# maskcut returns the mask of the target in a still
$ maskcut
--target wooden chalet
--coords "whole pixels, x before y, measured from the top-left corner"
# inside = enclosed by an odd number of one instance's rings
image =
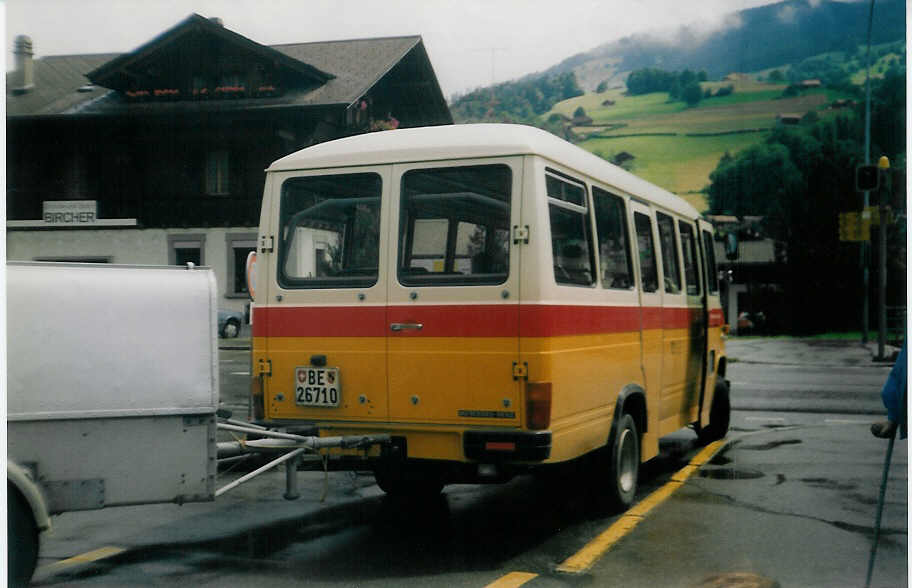
[[[30,39],[17,36],[14,49],[16,69],[7,75],[7,254],[9,259],[159,264],[193,262],[214,267],[228,307],[241,308],[247,296],[242,262],[255,242],[266,166],[277,158],[310,145],[340,137],[382,129],[452,124],[452,119],[420,36],[411,36],[265,46],[225,28],[219,20],[193,15],[129,53],[56,56],[34,59]]]

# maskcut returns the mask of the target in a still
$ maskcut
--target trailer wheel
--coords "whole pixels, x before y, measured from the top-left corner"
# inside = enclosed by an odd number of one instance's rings
[[[374,475],[377,485],[387,494],[393,497],[402,497],[417,498],[438,496],[445,485],[437,474],[433,472],[425,472],[417,468],[410,468],[392,465],[377,465],[374,470]]]
[[[597,460],[601,480],[604,487],[603,499],[610,508],[620,510],[625,510],[633,504],[637,489],[640,460],[640,442],[639,435],[634,418],[629,414],[624,414],[619,419],[609,444],[600,451],[601,454]]]
[[[722,439],[726,436],[730,423],[730,411],[731,413],[729,388],[724,379],[716,382],[713,400],[710,410],[709,422],[707,426],[701,428],[698,432],[698,438],[701,443],[705,444]]]
[[[27,586],[34,572],[37,562],[39,547],[38,530],[28,503],[14,486],[8,483],[8,584],[15,587]]]

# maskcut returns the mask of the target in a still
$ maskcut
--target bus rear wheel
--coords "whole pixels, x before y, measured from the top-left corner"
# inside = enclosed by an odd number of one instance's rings
[[[619,419],[609,444],[601,450],[601,456],[598,460],[600,476],[604,490],[603,496],[608,507],[619,510],[625,510],[633,504],[637,490],[640,459],[640,441],[635,420],[630,414],[624,414]]]
[[[432,497],[439,495],[445,485],[437,473],[432,471],[423,471],[419,468],[384,464],[375,467],[374,475],[377,485],[387,494],[393,497],[407,497],[411,498]]]

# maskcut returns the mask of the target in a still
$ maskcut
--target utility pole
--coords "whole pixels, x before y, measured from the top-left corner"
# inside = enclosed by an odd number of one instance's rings
[[[875,0],[871,0],[870,5],[867,31],[866,72],[865,137],[865,166],[870,165],[870,120],[871,116],[870,107],[871,98],[870,75],[870,62],[871,38],[874,4]],[[863,296],[862,341],[865,345],[868,341],[869,325],[869,256],[868,252],[869,244],[866,240],[861,242],[861,262],[863,269]],[[870,191],[865,189],[863,202],[862,217],[868,214]]]
[[[491,85],[493,86],[495,83],[495,68],[496,52],[501,51],[507,51],[509,48],[495,47],[490,48],[473,50],[476,51],[482,51],[486,52],[490,51],[491,57]]]

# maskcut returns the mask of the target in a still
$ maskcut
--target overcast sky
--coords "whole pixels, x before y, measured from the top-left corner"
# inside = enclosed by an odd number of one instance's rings
[[[722,25],[724,15],[744,8],[769,4],[772,0],[146,0],[6,0],[6,69],[12,69],[11,40],[20,33],[32,37],[36,57],[69,54],[123,52],[132,50],[193,13],[222,18],[226,27],[259,43],[270,44],[421,34],[445,96],[543,70],[570,56],[636,32],[671,29],[686,23],[705,30]]]

